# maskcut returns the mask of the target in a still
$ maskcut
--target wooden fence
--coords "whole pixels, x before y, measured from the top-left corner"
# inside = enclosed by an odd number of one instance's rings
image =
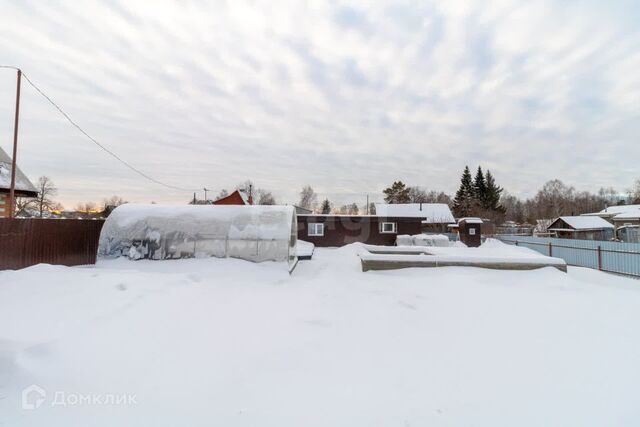
[[[95,264],[96,260],[99,237],[104,220],[58,219],[6,219],[0,219],[0,270],[9,269],[18,269],[42,263],[71,266],[78,265]]]

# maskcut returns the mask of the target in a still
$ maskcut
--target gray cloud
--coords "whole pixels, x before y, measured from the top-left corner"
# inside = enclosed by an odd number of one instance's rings
[[[640,35],[635,27],[640,14],[633,2],[594,4],[506,1],[501,2],[375,3],[366,7],[340,2],[301,3],[162,3],[150,8],[139,2],[67,4],[13,2],[2,6],[0,52],[1,62],[19,65],[96,138],[148,174],[172,184],[192,188],[227,189],[248,178],[274,191],[281,201],[294,201],[301,186],[307,183],[341,203],[377,194],[394,179],[453,192],[463,165],[485,164],[512,193],[529,195],[547,179],[558,177],[584,190],[610,184],[624,190],[638,175],[640,116]],[[60,186],[60,199],[69,204],[118,194],[135,201],[183,202],[192,195],[166,189],[140,179],[85,140],[29,88],[24,86],[19,163],[32,178],[46,173]],[[12,136],[14,74],[0,69],[0,145],[8,151]]]

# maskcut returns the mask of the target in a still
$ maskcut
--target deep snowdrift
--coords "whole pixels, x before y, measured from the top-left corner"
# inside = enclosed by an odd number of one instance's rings
[[[16,272],[0,272],[0,426],[138,426],[157,425],[222,426],[407,426],[426,425],[469,426],[568,426],[638,425],[640,421],[640,339],[640,282],[588,270],[571,268],[568,275],[551,268],[533,271],[496,271],[467,268],[414,269],[361,273],[356,244],[339,249],[317,248],[311,261],[301,262],[291,276],[273,263],[256,264],[234,259],[195,259],[160,262],[101,261],[94,269],[39,266]],[[34,383],[46,391],[45,402],[36,410],[21,410],[21,391]],[[108,396],[135,395],[133,404],[75,403],[71,396]],[[57,395],[66,399],[67,406],[51,405]],[[505,257],[510,249],[498,248]]]

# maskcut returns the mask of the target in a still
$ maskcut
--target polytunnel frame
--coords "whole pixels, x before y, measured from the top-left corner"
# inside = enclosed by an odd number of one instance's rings
[[[186,205],[180,206],[127,204],[116,208],[107,219],[101,232],[98,256],[112,258],[126,255],[131,259],[150,259],[157,260],[210,257],[243,259],[255,262],[272,261],[287,262],[289,273],[297,266],[296,246],[297,240],[297,219],[293,206],[242,206]]]

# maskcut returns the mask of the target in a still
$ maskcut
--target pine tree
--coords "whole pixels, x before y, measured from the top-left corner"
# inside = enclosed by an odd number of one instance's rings
[[[477,172],[473,183],[474,189],[474,197],[476,201],[477,205],[480,209],[488,209],[488,194],[486,180],[480,165],[478,167]]]
[[[461,178],[461,184],[455,196],[453,206],[454,213],[458,218],[468,216],[471,214],[474,202],[475,191],[471,174],[467,165],[465,168]]]
[[[490,171],[487,171],[486,178],[486,208],[494,212],[499,213],[504,213],[505,211],[504,207],[500,205],[500,200],[503,189],[495,183],[495,180],[492,175]]]
[[[410,201],[410,197],[409,193],[410,189],[401,181],[397,181],[392,184],[392,186],[382,191],[385,195],[385,201],[390,204],[409,203]]]
[[[322,202],[321,207],[321,213],[324,214],[330,214],[332,206],[330,201],[327,199],[326,199]]]

